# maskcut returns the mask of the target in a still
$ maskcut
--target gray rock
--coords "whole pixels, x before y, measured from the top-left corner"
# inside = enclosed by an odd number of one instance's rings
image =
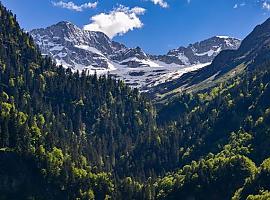
[[[170,50],[166,55],[152,56],[152,59],[159,60],[160,60],[168,64],[174,63],[182,65],[192,65],[200,63],[207,63],[212,62],[215,57],[223,50],[232,49],[238,49],[240,45],[241,41],[241,40],[235,38],[231,38],[226,36],[216,36],[206,40],[192,44],[191,44],[187,47],[180,47],[177,49]]]
[[[194,44],[169,51],[166,55],[158,55],[160,56],[146,54],[140,47],[133,48],[129,48],[120,43],[113,41],[103,33],[83,30],[72,23],[63,21],[46,28],[32,30],[30,33],[43,54],[49,56],[55,61],[57,65],[61,65],[67,68],[70,68],[74,71],[78,71],[87,70],[92,73],[104,74],[109,73],[115,77],[123,80],[128,84],[139,88],[145,91],[149,90],[152,86],[172,80],[184,73],[198,69],[198,66],[193,66],[198,64],[202,67],[211,62],[218,53],[225,49],[238,49],[241,40],[227,37],[214,37]]]

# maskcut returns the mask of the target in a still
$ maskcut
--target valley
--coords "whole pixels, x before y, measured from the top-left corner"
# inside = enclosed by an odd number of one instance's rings
[[[206,40],[172,50],[165,55],[148,55],[140,47],[129,48],[122,44],[115,42],[103,33],[96,31],[86,31],[69,22],[63,21],[44,29],[37,29],[27,32],[21,27],[15,14],[0,3],[0,200],[7,200],[110,200],[242,200],[267,200],[270,196],[270,29],[270,18],[255,27],[242,41],[225,36],[216,36]],[[97,4],[83,4],[79,6],[62,2],[61,5],[80,12]],[[123,7],[113,12],[121,12],[134,18],[135,14]],[[136,12],[143,12],[136,7]]]

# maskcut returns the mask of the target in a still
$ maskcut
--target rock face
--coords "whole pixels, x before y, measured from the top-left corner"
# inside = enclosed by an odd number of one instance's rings
[[[39,46],[43,54],[51,56],[57,63],[57,64],[61,64],[66,67],[69,67],[75,70],[81,70],[89,66],[100,68],[109,68],[107,56],[111,55],[113,52],[117,51],[123,47],[119,44],[120,45],[114,45],[106,35],[100,32],[96,32],[84,31],[69,22],[61,22],[57,24],[52,26],[45,29],[36,29],[30,32],[35,41]]]
[[[166,63],[170,64],[171,63],[175,63],[183,65],[192,65],[200,63],[207,63],[212,62],[212,61],[222,50],[231,49],[237,49],[240,45],[241,41],[238,39],[232,38],[225,36],[216,36],[209,39],[189,45],[188,47],[180,47],[176,49],[170,51],[165,55],[158,56],[154,56],[154,58],[165,62]]]
[[[259,65],[269,61],[270,57],[270,18],[263,23],[263,24],[256,26],[254,30],[242,41],[240,47],[237,49],[228,49],[221,52],[214,58],[211,64],[207,66],[196,71],[185,73],[184,75],[173,80],[170,80],[166,82],[153,87],[147,92],[155,97],[158,93],[160,96],[164,96],[172,91],[193,91],[204,90],[214,86],[221,82],[247,70],[251,71],[258,68]]]
[[[86,31],[69,22],[60,22],[44,29],[34,29],[30,33],[43,54],[52,57],[57,64],[65,67],[70,68],[74,71],[80,71],[85,70],[90,73],[105,74],[108,72],[117,78],[124,80],[129,85],[145,90],[151,87],[179,77],[185,73],[199,69],[211,63],[214,57],[221,51],[227,49],[237,49],[240,44],[240,40],[227,37],[217,36],[204,41],[189,45],[188,47],[181,47],[170,51],[165,55],[154,56],[146,54],[140,47],[132,48],[128,48],[124,45],[117,42],[113,41],[103,33],[99,32]]]

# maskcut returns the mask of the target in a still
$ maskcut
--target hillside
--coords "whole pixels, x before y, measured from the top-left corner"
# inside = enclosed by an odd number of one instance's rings
[[[222,51],[219,55],[215,57],[213,61],[210,65],[196,71],[191,72],[185,74],[179,78],[173,80],[153,87],[149,91],[150,96],[155,96],[158,101],[166,100],[168,98],[176,95],[180,92],[194,92],[206,90],[210,88],[214,87],[236,75],[243,73],[243,71],[252,71],[256,66],[268,61],[270,57],[269,52],[270,21],[270,18],[262,24],[257,26],[242,42],[240,46],[237,50],[226,50]]]
[[[266,191],[262,196],[266,196],[270,186],[268,181],[269,171],[269,130],[270,132],[269,109],[270,105],[268,99],[270,94],[269,81],[270,66],[268,62],[256,67],[255,71],[239,75],[227,82],[220,85],[205,93],[199,93],[194,96],[183,97],[171,103],[168,110],[161,111],[160,122],[168,115],[166,113],[181,107],[185,108],[184,114],[174,114],[179,117],[174,124],[170,125],[179,131],[178,136],[176,140],[182,141],[182,153],[179,155],[180,163],[187,163],[194,159],[199,161],[186,165],[184,164],[182,169],[158,181],[161,188],[159,192],[162,199],[173,199],[177,196],[181,196],[185,199],[191,198],[198,199],[232,199],[246,199],[248,195],[259,195],[260,191]],[[169,184],[165,187],[167,191],[160,191],[164,186],[164,181]],[[206,191],[209,196],[204,196]]]
[[[132,90],[119,81],[108,78],[75,73],[53,64],[48,57],[43,58],[29,35],[21,30],[14,16],[1,5],[0,42],[0,60],[1,66],[0,83],[0,150],[0,155],[10,157],[10,164],[17,162],[11,158],[13,153],[14,159],[19,156],[22,160],[32,160],[31,167],[38,169],[35,176],[43,177],[45,190],[52,194],[52,199],[61,199],[61,195],[70,199],[94,197],[101,199],[108,195],[113,195],[114,186],[110,174],[116,163],[132,149],[135,142],[139,140],[145,134],[153,130],[155,126],[155,114],[151,103],[139,94],[137,90]],[[22,184],[13,184],[13,182],[20,182],[20,178],[9,177],[1,179],[1,194],[11,194],[7,191],[13,190],[12,196],[6,196],[7,200],[20,195],[21,188],[14,189],[10,187],[18,187]],[[29,198],[40,198],[36,191],[26,190]],[[0,172],[4,173],[5,168],[3,165]],[[56,191],[51,191],[51,183]],[[24,170],[19,168],[13,167],[17,171]],[[17,173],[25,174],[23,171]],[[42,197],[46,199],[51,197]]]
[[[14,15],[0,4],[0,156],[0,199],[7,199],[72,199],[143,199],[147,200],[158,199],[205,199],[209,200],[224,199],[240,200],[245,199],[268,199],[270,189],[269,179],[270,165],[269,141],[270,127],[270,62],[268,55],[269,21],[258,27],[244,41],[239,50],[229,52],[231,59],[235,65],[242,52],[250,52],[240,63],[246,63],[245,69],[226,78],[207,90],[197,90],[192,93],[184,93],[165,104],[161,104],[157,112],[154,104],[136,89],[131,89],[122,82],[108,76],[89,75],[84,72],[80,74],[56,65],[49,57],[43,57],[30,35],[21,29]],[[218,56],[211,66],[219,69],[225,66],[217,64],[226,51]]]

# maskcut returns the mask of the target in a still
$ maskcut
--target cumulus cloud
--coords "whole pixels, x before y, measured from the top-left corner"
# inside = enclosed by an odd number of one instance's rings
[[[56,2],[52,1],[53,6],[59,7],[75,11],[80,12],[84,10],[85,9],[96,8],[98,3],[99,2],[94,2],[92,3],[90,2],[79,5],[77,5],[73,2],[71,1],[67,2],[61,1]]]
[[[269,3],[265,1],[265,3],[264,1],[262,6],[264,10],[265,9],[269,11],[270,11],[270,3]]]
[[[149,0],[152,2],[156,5],[158,5],[162,7],[163,8],[168,8],[169,7],[168,3],[163,0]]]
[[[131,8],[120,5],[119,7],[115,9],[108,13],[101,13],[91,17],[91,23],[87,25],[84,26],[84,30],[95,31],[99,31],[105,33],[108,37],[112,38],[118,35],[122,35],[136,28],[140,28],[144,25],[143,24],[140,19],[139,16],[144,14],[146,10],[144,8],[138,7]]]

